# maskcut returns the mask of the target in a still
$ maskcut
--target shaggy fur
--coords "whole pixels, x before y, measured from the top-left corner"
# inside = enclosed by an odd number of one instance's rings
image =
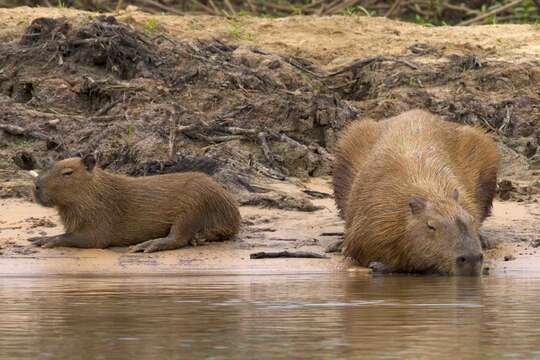
[[[92,158],[71,158],[58,162],[36,180],[35,199],[44,206],[54,206],[58,211],[67,233],[56,237],[30,239],[37,245],[48,247],[67,246],[94,248],[140,244],[131,250],[148,252],[178,248],[187,245],[197,234],[209,240],[220,240],[232,237],[238,233],[240,224],[240,216],[237,203],[226,191],[208,176],[202,173],[192,172],[143,177],[130,177],[113,174],[95,167]]]
[[[462,220],[470,220],[468,227],[469,238],[478,238],[478,229],[481,223],[490,213],[495,192],[499,160],[498,148],[492,138],[479,129],[446,122],[429,113],[419,110],[412,110],[390,119],[379,122],[368,120],[353,122],[344,132],[337,146],[333,183],[337,206],[346,222],[344,253],[365,265],[373,261],[382,262],[400,271],[410,272],[431,271],[449,274],[453,272],[456,256],[457,240],[450,235],[459,231],[449,227],[448,235],[436,237],[420,234],[422,238],[433,239],[422,243],[414,240],[418,237],[418,229],[413,237],[411,231],[414,218],[411,214],[410,202],[414,197],[427,200],[429,213],[426,222],[431,215],[444,220],[444,224],[462,224]]]

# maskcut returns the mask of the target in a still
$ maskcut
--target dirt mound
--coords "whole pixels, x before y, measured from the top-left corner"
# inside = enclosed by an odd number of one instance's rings
[[[39,18],[34,20],[18,40],[0,44],[0,141],[0,153],[6,157],[0,165],[4,179],[16,178],[15,169],[40,168],[50,161],[80,152],[96,152],[103,167],[133,175],[151,174],[199,168],[211,173],[225,185],[257,194],[244,198],[243,203],[278,204],[283,195],[261,196],[265,192],[251,183],[254,178],[269,177],[279,179],[327,175],[332,161],[331,151],[339,130],[358,115],[379,119],[416,107],[426,108],[452,121],[483,126],[498,135],[504,151],[519,159],[520,168],[513,159],[505,169],[504,178],[525,180],[538,175],[540,151],[539,97],[535,85],[540,78],[536,61],[517,63],[494,60],[492,50],[473,49],[467,54],[446,55],[449,50],[419,42],[398,57],[383,55],[360,59],[330,71],[308,60],[287,54],[278,54],[251,46],[236,45],[216,39],[183,41],[161,32],[142,32],[109,16],[98,16],[75,21],[64,18]],[[301,199],[286,208],[316,209]]]
[[[197,42],[192,44],[178,42],[165,36],[150,38],[126,25],[120,24],[112,17],[99,16],[78,28],[62,19],[41,18],[34,20],[18,42],[0,46],[0,61],[4,66],[0,79],[2,113],[0,119],[7,133],[32,139],[45,140],[45,147],[40,141],[27,144],[36,160],[28,160],[25,164],[44,164],[46,158],[58,159],[76,152],[98,152],[102,166],[130,174],[159,173],[168,168],[183,167],[177,163],[194,156],[207,156],[220,163],[221,168],[244,174],[262,174],[283,179],[290,175],[303,177],[328,173],[328,153],[324,148],[335,140],[333,129],[338,129],[356,116],[356,112],[327,89],[319,89],[294,68],[285,58],[255,49],[230,46],[218,41]],[[13,132],[13,125],[21,128]],[[18,152],[13,158],[22,158]]]

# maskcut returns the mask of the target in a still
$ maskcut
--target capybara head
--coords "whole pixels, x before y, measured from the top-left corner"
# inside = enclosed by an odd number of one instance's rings
[[[95,158],[91,155],[88,155],[83,158],[70,158],[56,162],[48,169],[40,174],[35,181],[34,197],[39,204],[49,207],[58,206],[67,206],[78,198],[78,193],[91,183],[93,176],[93,171],[96,164]]]
[[[451,275],[481,275],[483,260],[481,244],[478,233],[478,225],[470,214],[458,204],[459,192],[454,190],[451,200],[432,202],[420,197],[411,197],[408,202],[409,208],[409,214],[407,218],[407,235],[412,247],[415,249],[414,254],[416,258],[414,262],[426,267],[425,271]]]

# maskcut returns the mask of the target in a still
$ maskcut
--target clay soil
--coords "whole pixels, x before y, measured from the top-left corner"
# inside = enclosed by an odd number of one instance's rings
[[[483,232],[496,247],[490,254],[498,270],[540,265],[534,247],[540,245],[540,180],[540,126],[539,55],[540,31],[536,26],[520,25],[431,28],[374,18],[358,17],[295,17],[276,19],[241,17],[235,20],[205,16],[153,16],[134,10],[104,15],[67,9],[14,8],[0,11],[0,122],[0,273],[29,273],[227,271],[331,271],[357,268],[336,252],[323,259],[282,259],[250,260],[249,254],[257,251],[302,250],[325,254],[326,247],[339,240],[343,227],[336,213],[327,179],[331,175],[332,151],[339,131],[349,122],[362,117],[381,119],[415,107],[426,108],[450,121],[481,126],[496,135],[504,158],[494,216],[486,223]],[[125,249],[92,250],[31,248],[25,243],[28,237],[62,232],[55,213],[31,203],[31,178],[27,172],[76,153],[95,153],[102,168],[136,176],[196,169],[209,173],[237,196],[242,205],[243,229],[237,241],[183,249],[152,255],[128,254]],[[512,254],[516,261],[498,261]]]

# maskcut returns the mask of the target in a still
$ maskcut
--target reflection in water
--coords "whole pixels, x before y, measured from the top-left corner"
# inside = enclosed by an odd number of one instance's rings
[[[258,359],[282,357],[293,358],[432,358],[463,358],[540,357],[540,279],[492,277],[478,278],[416,277],[401,276],[376,277],[353,274],[323,275],[131,277],[4,278],[0,279],[0,358],[52,358],[56,359],[97,358],[147,359],[154,358],[211,359],[234,358]]]

